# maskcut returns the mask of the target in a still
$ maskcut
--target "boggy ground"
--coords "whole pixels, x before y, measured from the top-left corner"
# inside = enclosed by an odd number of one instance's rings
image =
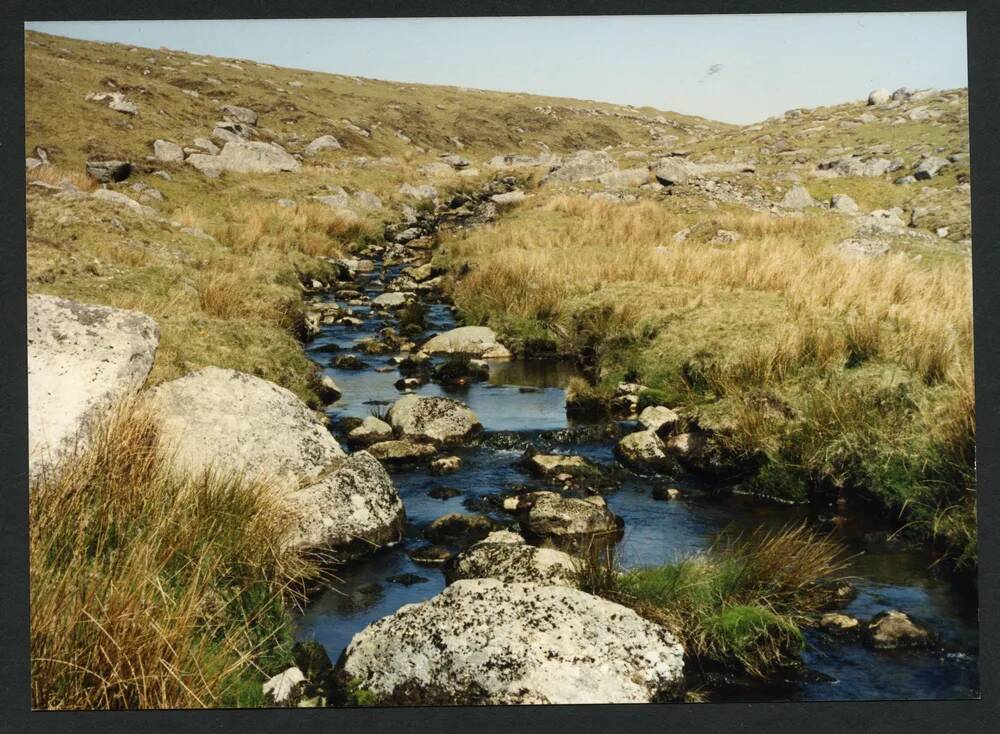
[[[461,199],[496,177],[514,175],[519,194],[495,202],[496,224],[430,234],[441,292],[452,298],[466,324],[490,324],[515,355],[572,355],[592,377],[572,387],[570,401],[610,404],[621,383],[638,384],[637,407],[666,404],[718,442],[737,488],[789,501],[845,502],[857,511],[881,513],[973,569],[976,558],[967,107],[964,89],[801,112],[741,128],[649,109],[340,77],[229,60],[28,34],[26,38],[28,291],[143,311],[156,319],[162,333],[147,388],[211,365],[257,375],[289,389],[317,409],[332,398],[301,345],[315,331],[302,296],[351,277],[352,257],[395,237],[419,217],[464,206]],[[274,553],[288,527],[266,521],[270,507],[248,486],[185,489],[228,498],[267,535],[257,547],[241,532],[226,533],[211,572],[162,589],[159,573],[187,565],[164,543],[181,510],[138,505],[149,521],[121,528],[115,515],[94,532],[109,560],[78,574],[44,575],[60,557],[49,545],[62,527],[38,498],[87,485],[96,508],[150,476],[139,471],[105,482],[96,458],[33,496],[33,595],[70,594],[95,573],[120,590],[119,578],[141,578],[146,594],[118,601],[158,612],[178,637],[144,637],[140,625],[116,640],[122,661],[89,660],[85,677],[54,678],[59,659],[74,659],[93,637],[56,634],[61,629],[88,629],[117,611],[82,595],[78,605],[37,605],[33,624],[46,664],[35,679],[36,704],[50,706],[177,706],[261,703],[257,680],[291,662],[288,621],[274,606],[313,568]],[[260,118],[243,131],[253,142],[276,143],[295,156],[294,171],[205,176],[182,158],[229,141],[222,104],[250,107]],[[235,580],[258,593],[239,596],[239,612],[207,612],[193,602],[220,578],[229,589]],[[131,161],[128,179],[101,185],[83,173],[87,160]],[[158,562],[125,567],[111,560],[118,543],[148,545]],[[86,95],[116,91],[135,106],[122,112]],[[174,661],[155,675],[123,665],[145,659]],[[178,158],[153,156],[157,139],[189,149]],[[338,147],[308,148],[321,135],[333,135]],[[178,670],[201,665],[195,688]],[[216,534],[219,526],[202,517],[189,525]],[[179,480],[155,476],[167,496]],[[93,565],[84,543],[71,558]],[[192,536],[188,553],[199,556],[202,541]],[[135,639],[143,656],[122,648]]]

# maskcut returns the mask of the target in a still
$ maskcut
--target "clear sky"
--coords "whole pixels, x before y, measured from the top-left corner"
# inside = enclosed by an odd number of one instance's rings
[[[283,66],[393,80],[534,93],[654,107],[736,123],[755,122],[795,107],[814,107],[862,98],[873,88],[922,87],[954,88],[967,85],[965,13],[831,14],[497,18],[62,22],[28,23],[25,27],[59,35],[255,60]]]

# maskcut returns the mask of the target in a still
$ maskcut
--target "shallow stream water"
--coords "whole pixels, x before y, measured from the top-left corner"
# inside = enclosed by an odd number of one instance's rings
[[[568,427],[563,388],[575,371],[570,363],[551,360],[492,362],[489,381],[454,390],[428,383],[415,391],[421,395],[446,395],[466,403],[479,417],[488,438],[479,445],[448,451],[463,458],[457,473],[434,477],[425,465],[392,472],[406,509],[407,531],[402,543],[337,570],[338,581],[315,599],[298,619],[297,638],[321,642],[335,661],[358,630],[407,604],[422,601],[439,593],[446,584],[439,568],[417,565],[406,552],[426,542],[420,536],[425,525],[448,512],[477,512],[509,525],[510,517],[476,501],[514,484],[543,485],[514,467],[526,444],[545,440],[549,432]],[[873,652],[856,642],[833,641],[820,632],[808,631],[805,663],[811,675],[791,684],[728,691],[714,695],[713,700],[737,701],[870,699],[939,699],[979,697],[977,605],[974,592],[960,592],[931,568],[934,558],[923,551],[888,542],[883,531],[868,532],[857,520],[832,525],[855,555],[846,573],[859,592],[844,612],[864,620],[885,609],[899,609],[931,627],[942,639],[942,650]],[[634,477],[605,497],[611,510],[624,519],[624,535],[617,547],[617,558],[624,567],[659,564],[706,548],[717,533],[728,527],[782,526],[803,519],[818,523],[804,508],[786,507],[738,496],[716,497],[682,481],[669,483],[683,491],[680,500],[658,501],[650,496],[654,480]],[[387,366],[388,357],[359,354],[370,366],[360,372],[329,368],[332,357],[350,352],[355,342],[393,324],[373,314],[367,306],[353,306],[354,315],[364,320],[363,327],[329,325],[306,350],[336,382],[344,396],[327,410],[333,422],[344,416],[367,417],[374,408],[390,405],[402,395],[393,385],[400,376],[396,369],[379,373],[375,368]],[[549,452],[578,454],[605,465],[613,464],[613,439],[593,439],[545,448]],[[429,304],[424,337],[456,326],[448,306]],[[427,495],[438,485],[456,488],[460,494],[444,501]],[[372,298],[383,291],[377,280],[365,289]],[[505,441],[489,441],[491,434],[516,434]],[[381,275],[388,281],[398,270],[387,267]],[[343,351],[329,352],[332,343]],[[516,448],[493,448],[498,443]]]

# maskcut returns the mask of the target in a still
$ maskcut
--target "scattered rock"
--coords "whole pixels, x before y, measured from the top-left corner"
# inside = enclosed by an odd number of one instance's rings
[[[424,531],[425,537],[434,542],[465,546],[483,539],[499,527],[494,521],[483,515],[474,515],[459,513],[450,513],[434,520]]]
[[[561,166],[550,172],[546,178],[553,181],[566,182],[575,182],[591,180],[611,171],[617,169],[617,164],[611,156],[603,151],[594,152],[581,149],[564,160]]]
[[[187,159],[188,163],[204,174],[210,177],[218,177],[222,172],[253,173],[299,172],[301,166],[298,161],[279,146],[273,143],[229,140],[218,155],[192,154]]]
[[[498,531],[490,534],[451,560],[443,570],[449,584],[461,579],[492,578],[508,583],[530,582],[548,585],[576,586],[578,573],[572,557],[564,552],[549,548],[538,548],[527,544],[520,535],[507,531]]]
[[[552,492],[536,492],[527,497],[528,511],[521,524],[524,531],[534,537],[553,538],[577,538],[586,536],[617,534],[620,526],[617,518],[608,509],[601,497],[589,497],[585,499],[565,497]],[[522,501],[518,509],[523,509],[526,501]]]
[[[881,105],[886,104],[895,98],[887,89],[878,89],[871,92],[868,97],[867,104],[870,105]]]
[[[369,416],[363,420],[361,424],[349,432],[347,436],[348,441],[351,445],[362,446],[368,446],[372,444],[389,440],[392,436],[392,427],[387,423],[373,416]]]
[[[452,473],[459,470],[462,463],[461,458],[457,456],[447,456],[433,460],[429,468],[431,473],[439,475]]]
[[[389,421],[397,433],[403,437],[418,441],[430,442],[439,445],[452,445],[465,442],[479,435],[483,428],[477,416],[466,406],[454,400],[442,397],[422,397],[414,395],[408,395],[399,399],[389,411]]]
[[[389,464],[406,464],[429,460],[437,454],[437,450],[433,444],[404,439],[377,442],[369,447],[369,452],[379,460]]]
[[[158,139],[154,141],[153,147],[156,160],[164,162],[180,162],[184,160],[184,152],[180,145],[166,140]]]
[[[115,111],[130,115],[134,115],[138,114],[138,107],[120,92],[112,92],[108,93],[92,93],[85,96],[87,101],[107,102],[107,107]]]
[[[258,120],[258,115],[254,110],[244,107],[229,104],[220,106],[221,111],[225,120],[236,122],[253,127],[257,126]]]
[[[403,504],[391,479],[381,464],[366,451],[359,451],[331,463],[332,467],[316,483],[288,494],[288,503],[298,517],[298,525],[290,541],[290,547],[308,549],[335,550],[340,558],[351,558],[397,542],[402,538],[405,515]]]
[[[656,473],[667,473],[677,468],[675,462],[668,456],[665,445],[655,430],[648,429],[629,434],[622,438],[616,446],[616,455],[629,467],[641,473],[651,472]]]
[[[780,206],[787,208],[800,210],[808,207],[815,206],[816,202],[805,187],[799,185],[795,185],[789,190],[781,201]]]
[[[830,204],[830,208],[843,213],[852,215],[861,213],[861,209],[851,197],[843,194],[836,194],[831,199]]]
[[[858,632],[860,628],[860,623],[856,618],[840,613],[827,613],[822,615],[819,621],[819,627],[830,634],[839,635],[851,634]]]
[[[683,690],[683,648],[665,628],[644,620],[627,608],[571,588],[533,584],[507,584],[494,579],[458,580],[429,601],[409,605],[367,627],[354,637],[343,658],[343,672],[386,703],[434,704],[633,703],[676,699]]]
[[[326,150],[337,150],[342,149],[342,146],[336,137],[329,135],[324,135],[314,139],[305,149],[304,153],[310,156],[318,154]]]
[[[489,327],[475,326],[466,326],[454,329],[434,337],[423,345],[422,350],[428,354],[454,354],[485,359],[498,359],[509,358],[511,354],[508,349],[497,341],[496,335]]]
[[[291,486],[300,486],[304,480],[318,480],[331,464],[344,456],[344,452],[315,414],[290,391],[265,380],[229,369],[208,367],[158,386],[150,392],[160,418],[162,440],[172,451],[173,460],[178,469],[193,473],[209,470],[229,471],[263,479],[281,479]]]
[[[409,557],[415,562],[425,565],[441,565],[448,561],[452,556],[452,552],[447,548],[440,545],[430,544],[414,549],[408,553]]]
[[[906,648],[925,648],[930,646],[934,643],[933,635],[925,628],[911,620],[909,616],[899,611],[892,610],[879,613],[862,627],[862,639],[868,647],[879,650],[884,650]]]
[[[119,182],[128,178],[132,171],[132,167],[131,162],[115,160],[91,160],[86,162],[85,169],[87,174],[101,183]]]
[[[673,432],[679,423],[680,417],[676,412],[664,406],[648,406],[639,414],[639,423],[647,430],[653,431],[661,437],[666,436]]]
[[[302,685],[306,680],[304,675],[298,667],[291,667],[271,678],[263,684],[263,692],[265,700],[269,704],[281,706],[294,705],[298,700]]]

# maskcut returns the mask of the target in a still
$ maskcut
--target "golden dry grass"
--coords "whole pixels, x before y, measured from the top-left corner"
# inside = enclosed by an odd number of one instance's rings
[[[55,186],[71,185],[80,191],[87,192],[95,190],[98,186],[97,180],[83,173],[64,170],[54,165],[48,164],[35,167],[27,171],[26,176],[28,181],[37,181]]]
[[[283,608],[291,596],[291,584],[313,572],[301,558],[282,549],[292,520],[271,489],[236,477],[208,474],[198,477],[178,476],[160,446],[155,422],[147,404],[127,403],[117,409],[96,429],[87,449],[32,485],[30,499],[31,686],[34,708],[181,708],[253,703],[263,677],[260,667],[288,641]]]
[[[971,270],[967,263],[947,263],[928,268],[901,254],[868,261],[852,261],[828,250],[831,222],[821,217],[720,214],[714,220],[723,228],[740,232],[744,239],[726,247],[712,247],[700,242],[673,242],[673,236],[688,224],[686,217],[648,200],[629,206],[579,197],[560,196],[547,203],[544,212],[502,223],[489,233],[452,243],[454,260],[471,260],[473,271],[457,285],[456,298],[479,301],[494,311],[547,320],[559,313],[572,296],[599,290],[617,282],[635,284],[637,292],[647,285],[684,285],[779,294],[787,303],[795,325],[770,348],[777,366],[791,355],[815,352],[824,360],[837,351],[864,359],[880,356],[900,360],[932,383],[944,379],[954,368],[970,363],[972,338],[971,299]],[[760,361],[763,344],[742,359]],[[831,317],[841,325],[830,330]]]
[[[338,211],[321,203],[301,203],[289,208],[266,202],[241,204],[226,212],[226,222],[215,230],[215,234],[220,241],[231,246],[239,253],[248,253],[265,248],[275,249],[283,252],[296,251],[312,256],[334,256],[343,254],[346,244],[361,236],[372,232],[372,225],[364,220]]]

